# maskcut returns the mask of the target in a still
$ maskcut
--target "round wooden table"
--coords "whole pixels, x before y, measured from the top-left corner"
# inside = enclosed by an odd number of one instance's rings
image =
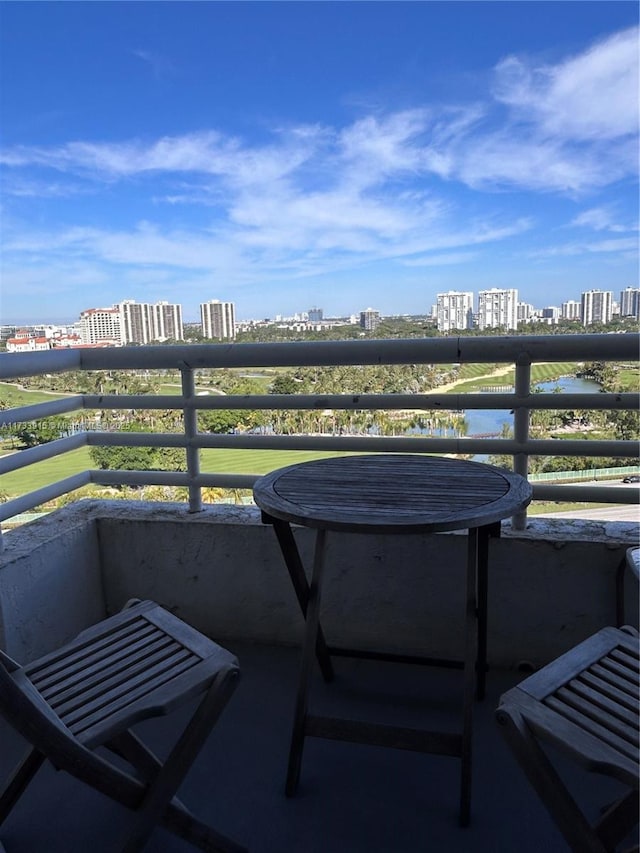
[[[263,521],[273,525],[306,623],[302,661],[291,743],[286,790],[289,796],[297,791],[305,736],[315,736],[450,755],[461,758],[460,824],[467,825],[470,817],[472,708],[476,673],[478,697],[484,696],[488,573],[488,539],[500,532],[500,520],[523,511],[531,500],[531,485],[520,475],[481,463],[434,456],[406,454],[377,454],[334,457],[285,467],[260,478],[254,486],[254,500],[263,512]],[[336,648],[326,644],[319,618],[327,531],[399,534],[430,533],[468,529],[466,588],[465,648],[464,661],[448,661]],[[386,660],[456,666],[464,668],[463,726],[460,735],[425,732],[310,715],[307,711],[310,672],[315,653],[326,680],[333,678],[331,655],[372,657]],[[290,527],[292,523],[317,529],[311,584],[308,580]]]

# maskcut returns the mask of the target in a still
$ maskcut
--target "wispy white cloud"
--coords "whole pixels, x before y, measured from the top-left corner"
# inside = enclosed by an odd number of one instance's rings
[[[450,173],[474,188],[501,186],[578,194],[604,187],[624,178],[637,176],[638,92],[638,28],[632,28],[596,43],[581,54],[555,65],[540,64],[526,57],[508,56],[496,66],[493,93],[497,103],[507,107],[506,117],[494,129],[465,135],[464,140],[453,143],[449,152]]]
[[[50,181],[27,178],[20,176],[11,176],[4,180],[2,190],[5,197],[32,198],[39,199],[62,198],[70,198],[75,196],[84,195],[92,191],[86,184],[65,180]]]
[[[582,53],[555,65],[541,65],[516,56],[510,56],[501,61],[496,68],[495,95],[498,100],[510,106],[518,118],[528,124],[535,123],[540,133],[563,140],[611,140],[637,133],[639,108],[638,93],[638,28],[630,28],[598,42]]]
[[[381,260],[391,260],[409,267],[463,264],[485,247],[534,229],[533,221],[510,210],[505,190],[563,194],[574,199],[637,175],[637,30],[628,30],[596,43],[580,54],[550,66],[522,56],[508,56],[496,66],[494,87],[484,101],[364,114],[341,128],[311,123],[274,126],[268,139],[257,144],[216,129],[150,140],[132,139],[115,142],[76,140],[57,146],[13,146],[0,153],[8,177],[4,194],[45,199],[77,193],[135,188],[137,205],[151,202],[145,216],[161,219],[161,207],[171,208],[173,226],[138,220],[129,227],[52,227],[38,231],[27,225],[4,236],[4,253],[16,270],[21,258],[32,271],[38,262],[73,263],[88,273],[92,263],[98,279],[105,274],[102,265],[121,268],[125,277],[137,270],[142,277],[131,283],[179,275],[199,285],[209,276],[239,283],[325,274]],[[538,257],[580,254],[629,254],[635,242],[627,237],[612,240],[573,242],[538,253]],[[610,208],[595,204],[574,218],[571,225],[614,234],[629,233]],[[483,219],[473,199],[482,191],[490,191],[490,200],[482,199]],[[152,65],[155,57],[140,49],[135,55]]]
[[[572,226],[591,228],[596,231],[607,231],[617,233],[624,233],[638,231],[638,222],[631,225],[620,223],[619,218],[611,206],[592,208],[584,211],[573,219],[571,223]]]
[[[439,253],[428,256],[416,258],[406,258],[402,260],[403,266],[410,267],[435,267],[464,264],[474,261],[478,256],[477,252],[468,252],[463,252]]]
[[[542,65],[525,57],[509,56],[496,65],[493,97],[483,104],[426,106],[411,110],[365,115],[341,129],[317,125],[282,125],[273,129],[271,142],[257,146],[215,130],[162,138],[152,142],[132,140],[115,143],[75,141],[56,147],[16,146],[1,153],[0,162],[13,167],[40,166],[99,180],[112,180],[148,174],[197,174],[222,181],[227,188],[256,190],[289,180],[302,189],[322,183],[364,191],[380,186],[389,189],[404,180],[426,180],[433,174],[477,188],[503,185],[536,190],[584,192],[637,173],[638,89],[638,28],[615,34],[579,54],[555,65]]]
[[[140,59],[151,68],[155,77],[159,78],[171,73],[175,70],[172,62],[166,57],[154,51],[139,48],[131,51],[133,55]]]
[[[535,252],[530,253],[532,257],[549,257],[572,256],[596,254],[607,254],[628,257],[638,257],[638,242],[636,237],[621,237],[595,241],[576,241],[559,245]]]

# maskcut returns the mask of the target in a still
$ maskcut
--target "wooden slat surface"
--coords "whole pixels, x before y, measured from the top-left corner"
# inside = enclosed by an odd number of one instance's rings
[[[200,662],[202,658],[141,616],[92,642],[88,642],[71,654],[62,654],[28,673],[31,681],[65,725],[76,735],[109,719],[113,714],[156,690],[161,686]]]
[[[591,670],[581,674],[580,679],[584,684],[593,686],[601,697],[613,699],[618,705],[625,708],[638,715],[640,708],[640,701],[637,695],[627,690],[621,690],[610,682],[600,678],[597,674],[593,673],[593,668]]]
[[[490,524],[524,509],[530,502],[532,491],[526,480],[518,475],[484,464],[432,456],[379,454],[375,455],[339,457],[298,464],[273,472],[258,480],[254,487],[254,500],[264,512],[276,518],[313,527],[350,531],[410,532],[454,530]]]
[[[623,782],[637,788],[640,776],[640,642],[636,634],[608,626],[558,658],[501,697],[500,708],[510,715],[521,716],[536,736],[549,740],[568,753],[590,770],[609,774]]]
[[[22,672],[65,726],[83,741],[101,742],[104,733],[117,728],[129,715],[133,721],[144,704],[162,714],[176,696],[205,682],[222,665],[236,663],[235,658],[225,650],[152,602],[144,602],[130,610],[122,612],[85,632],[68,645],[25,667]]]
[[[636,762],[639,758],[640,737],[638,712],[640,691],[640,656],[636,640],[634,649],[615,645],[577,676],[560,685],[543,700],[544,705],[622,755]]]

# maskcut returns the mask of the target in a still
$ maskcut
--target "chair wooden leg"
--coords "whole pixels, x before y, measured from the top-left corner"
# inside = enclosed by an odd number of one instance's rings
[[[148,781],[154,778],[162,769],[162,762],[140,739],[132,730],[126,730],[115,737],[105,745],[110,750],[124,759],[139,772],[141,778]]]
[[[612,850],[637,826],[640,815],[640,809],[637,790],[632,790],[619,800],[610,806],[602,816],[595,827],[595,831],[607,850]]]
[[[236,842],[219,833],[193,816],[183,807],[174,798],[166,809],[161,819],[162,826],[170,832],[184,839],[197,848],[208,853],[248,853],[247,849]]]
[[[229,667],[220,672],[207,692],[161,769],[150,783],[139,807],[136,811],[132,828],[122,848],[122,853],[137,853],[144,849],[155,826],[161,820],[168,805],[177,790],[234,689],[238,673],[236,669]],[[203,850],[225,850],[225,848],[206,846]],[[193,838],[186,837],[186,840],[195,842]]]
[[[522,717],[515,711],[499,708],[496,715],[504,736],[525,775],[554,820],[569,846],[574,853],[607,853],[607,849],[598,837],[571,795],[544,752],[532,734]]]
[[[44,756],[37,749],[30,749],[11,775],[0,794],[0,824],[2,824],[13,808],[22,794],[45,760]]]

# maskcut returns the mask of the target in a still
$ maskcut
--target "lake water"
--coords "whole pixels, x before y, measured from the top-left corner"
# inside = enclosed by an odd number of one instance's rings
[[[499,436],[505,423],[513,429],[513,415],[507,410],[472,410],[465,413],[468,426],[467,436],[494,434]],[[600,390],[600,384],[592,380],[569,376],[548,382],[539,383],[536,387],[549,394],[559,387],[564,393],[593,393]]]

